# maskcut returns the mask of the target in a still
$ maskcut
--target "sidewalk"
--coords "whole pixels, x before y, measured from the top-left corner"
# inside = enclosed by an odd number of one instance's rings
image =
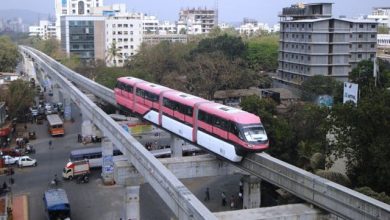
[[[28,199],[27,195],[19,195],[13,197],[12,208],[13,206],[12,214],[13,212],[13,220],[27,220],[29,219],[28,214]]]

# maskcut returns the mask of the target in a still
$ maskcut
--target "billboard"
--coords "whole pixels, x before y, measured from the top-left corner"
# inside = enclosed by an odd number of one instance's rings
[[[345,103],[349,101],[353,102],[353,103],[357,104],[358,98],[358,84],[346,82],[344,82],[343,99],[343,103]]]
[[[326,107],[331,108],[333,105],[333,97],[328,95],[321,95],[317,97],[316,101],[317,105]]]

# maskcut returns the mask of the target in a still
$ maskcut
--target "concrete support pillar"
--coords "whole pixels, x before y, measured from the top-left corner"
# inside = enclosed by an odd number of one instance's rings
[[[137,220],[141,219],[140,216],[140,210],[139,193],[140,187],[138,186],[132,186],[130,187],[126,187],[125,209],[126,217],[125,219],[128,220]]]
[[[248,209],[255,208],[259,208],[261,204],[261,179],[257,177],[251,176],[247,175],[249,176],[245,176],[242,178],[243,186],[243,207]]]
[[[61,90],[59,96],[60,100],[63,104],[64,112],[64,120],[68,121],[72,119],[72,114],[71,99],[66,93],[65,91]]]
[[[103,183],[106,185],[110,185],[114,184],[114,171],[113,152],[113,145],[109,138],[104,138],[101,145],[102,147],[102,173],[101,175],[103,179]]]
[[[174,135],[171,135],[171,142],[170,146],[171,152],[171,157],[182,157],[183,153],[183,146],[182,148],[183,143],[184,143],[182,139],[179,138]]]
[[[91,137],[93,134],[93,125],[91,121],[87,118],[86,118],[83,113],[83,117],[81,127],[81,133],[82,137]]]
[[[59,103],[61,99],[60,98],[60,89],[58,84],[54,84],[53,87],[52,94],[53,92],[52,102],[58,103],[58,101]]]

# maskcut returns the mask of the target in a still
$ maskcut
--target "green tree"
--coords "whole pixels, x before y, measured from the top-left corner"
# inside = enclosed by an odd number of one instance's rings
[[[227,34],[223,34],[225,35],[221,35],[214,38],[206,38],[200,41],[197,47],[193,52],[195,54],[204,53],[208,53],[221,52],[226,56],[231,59],[237,58],[238,57],[242,57],[246,49],[246,47],[244,43],[240,37],[231,36]]]
[[[316,98],[320,95],[329,95],[334,97],[335,102],[341,102],[342,100],[342,90],[343,88],[342,83],[335,80],[331,77],[319,75],[315,75],[315,76],[310,77],[303,82],[301,86],[302,95],[302,99],[306,101],[315,101]]]
[[[9,110],[9,114],[10,118],[19,117],[23,117],[28,112],[28,108],[30,107],[34,100],[35,92],[33,88],[31,88],[28,82],[21,80],[15,80],[10,83],[7,91],[5,95],[5,100],[7,104]]]
[[[11,41],[9,37],[4,36],[0,36],[0,72],[13,72],[19,60],[20,56],[17,46]]]
[[[359,86],[360,94],[363,96],[370,94],[374,89],[375,87],[375,79],[373,75],[373,62],[368,60],[364,60],[360,62],[359,62],[356,68],[353,69],[349,76],[349,78],[353,83],[357,83]]]
[[[355,190],[361,193],[378,200],[388,204],[390,204],[390,198],[385,192],[381,192],[381,193],[376,192],[369,187],[359,187],[361,188],[356,188]]]
[[[115,64],[114,65],[115,67],[117,63],[116,60],[119,56],[120,58],[120,53],[121,49],[119,49],[116,45],[116,41],[112,41],[112,42],[108,50],[108,54],[107,55],[106,60],[111,61]]]
[[[278,60],[278,47],[279,49],[278,40],[279,40],[277,36],[269,36],[265,37],[258,37],[248,40],[247,45],[247,49],[245,55],[246,59],[248,62],[250,67],[256,71],[273,71],[277,69],[278,63],[277,58]]]
[[[252,85],[256,77],[253,71],[245,67],[244,61],[240,59],[231,60],[218,51],[213,53],[205,53],[196,55],[194,58],[186,62],[186,67],[185,71],[186,75],[188,91],[199,95],[208,99],[212,99],[215,92],[219,90],[238,89],[248,88]]]
[[[390,118],[387,116],[390,115],[390,91],[386,90],[375,89],[371,92],[361,97],[356,107],[352,104],[336,105],[333,107],[330,118],[332,125],[331,133],[335,135],[336,140],[330,143],[330,148],[337,156],[346,158],[348,175],[357,186],[368,186],[377,191],[383,191],[390,194],[390,149],[388,145],[390,138],[389,132],[390,128]]]

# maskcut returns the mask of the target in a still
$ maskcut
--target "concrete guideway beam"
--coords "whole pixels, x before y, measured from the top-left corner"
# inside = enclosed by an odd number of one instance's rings
[[[52,76],[55,81],[64,89],[68,91],[71,98],[81,109],[85,110],[95,124],[124,154],[144,177],[160,196],[167,204],[178,219],[217,219],[180,181],[134,138],[120,127],[116,122],[107,115],[68,80],[56,71],[51,65],[55,66],[60,64],[38,51],[22,46],[20,46],[22,51],[30,54],[45,71]],[[45,60],[40,57],[45,57]],[[40,54],[39,57],[36,53]]]
[[[239,164],[234,164],[251,174],[282,188],[303,199],[345,219],[390,219],[390,206],[372,198],[320,177],[282,161],[272,157],[264,153],[258,154],[250,154]]]
[[[328,215],[324,213],[320,210],[310,207],[310,205],[306,204],[292,204],[290,205],[275,206],[273,207],[261,208],[245,209],[241,210],[220,212],[214,213],[218,219],[222,220],[251,219],[271,220],[278,219],[282,219],[286,220],[291,219],[303,219],[307,220],[328,219]]]
[[[240,169],[236,168],[228,163],[217,159],[213,156],[207,155],[201,155],[199,156],[184,157],[174,158],[167,158],[159,159],[163,165],[165,165],[177,178],[182,179],[204,177],[218,176],[225,175],[229,175],[237,173],[242,172]],[[116,183],[122,185],[129,185],[138,184],[143,182],[142,176],[138,173],[135,167],[131,165],[128,161],[117,161],[114,165],[114,174]]]

